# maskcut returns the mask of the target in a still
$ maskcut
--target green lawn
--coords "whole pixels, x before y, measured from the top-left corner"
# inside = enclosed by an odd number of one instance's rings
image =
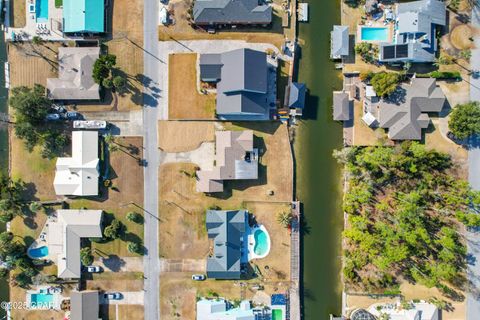
[[[62,6],[63,4],[63,0],[55,0],[55,7],[58,8]]]

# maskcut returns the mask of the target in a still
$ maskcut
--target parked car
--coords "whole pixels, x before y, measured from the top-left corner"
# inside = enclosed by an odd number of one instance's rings
[[[103,269],[99,266],[95,266],[91,265],[86,267],[86,271],[90,273],[99,273],[103,271]]]
[[[82,115],[80,113],[72,111],[66,113],[66,118],[69,120],[75,120],[82,119]]]
[[[49,121],[57,121],[61,119],[60,115],[56,113],[51,113],[53,114],[47,114],[46,116],[46,120]]]
[[[121,300],[123,297],[121,293],[117,292],[114,292],[110,293],[104,293],[104,298],[110,300]]]
[[[57,112],[61,114],[64,113],[68,112],[67,111],[65,107],[61,105],[54,104],[52,105],[52,109],[53,109]]]
[[[196,274],[192,275],[192,280],[197,281],[202,281],[206,280],[206,276],[202,274]]]

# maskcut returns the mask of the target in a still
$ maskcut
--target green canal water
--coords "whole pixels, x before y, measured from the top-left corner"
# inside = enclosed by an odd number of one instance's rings
[[[306,320],[327,320],[330,313],[339,315],[341,311],[341,284],[340,280],[341,264],[341,234],[343,223],[343,216],[341,210],[341,170],[332,156],[333,150],[342,147],[342,126],[332,120],[332,92],[341,88],[340,73],[334,69],[334,64],[329,60],[330,42],[330,32],[333,25],[340,23],[340,0],[309,0],[309,23],[300,24],[299,31],[301,50],[299,65],[298,80],[307,84],[309,95],[307,102],[306,119],[302,120],[298,130],[295,144],[297,169],[297,182],[296,187],[297,195],[304,205],[305,233],[303,239],[303,312]]]

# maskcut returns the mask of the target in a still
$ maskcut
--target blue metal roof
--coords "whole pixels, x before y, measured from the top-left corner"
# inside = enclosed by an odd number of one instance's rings
[[[63,0],[63,18],[64,22],[63,31],[66,33],[79,33],[84,32],[101,33],[105,31],[105,14],[104,0]]]

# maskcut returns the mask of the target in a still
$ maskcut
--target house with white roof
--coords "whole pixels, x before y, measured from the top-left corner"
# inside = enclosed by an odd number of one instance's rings
[[[93,196],[98,195],[99,161],[98,154],[98,131],[72,131],[72,157],[58,157],[56,165],[56,172],[54,182],[55,195]]]
[[[48,247],[51,255],[54,256],[56,255],[58,271],[58,277],[64,279],[80,278],[81,274],[81,267],[80,250],[81,238],[99,238],[103,237],[102,232],[102,224],[103,212],[100,210],[57,210],[57,219],[53,221],[49,221],[48,228]]]

